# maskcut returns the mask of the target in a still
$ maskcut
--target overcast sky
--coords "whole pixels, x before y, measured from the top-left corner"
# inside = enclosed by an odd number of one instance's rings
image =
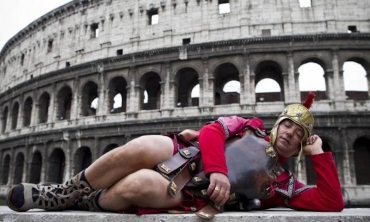
[[[0,49],[2,49],[6,42],[21,30],[34,21],[38,18],[52,10],[71,1],[72,0],[0,0]]]

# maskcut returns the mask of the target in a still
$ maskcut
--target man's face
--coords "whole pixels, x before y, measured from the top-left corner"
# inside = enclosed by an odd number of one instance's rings
[[[304,136],[304,131],[302,127],[292,121],[288,119],[284,119],[279,125],[277,130],[277,134],[274,146],[278,153],[282,156],[287,158],[293,155],[298,151],[300,147],[300,143]]]

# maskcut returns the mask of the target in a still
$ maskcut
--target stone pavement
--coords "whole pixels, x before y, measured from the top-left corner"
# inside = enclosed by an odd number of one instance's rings
[[[42,221],[63,222],[110,222],[115,221],[146,222],[173,222],[206,221],[208,220],[199,218],[194,214],[161,214],[143,215],[139,216],[131,214],[100,213],[94,212],[72,211],[48,212],[41,210],[32,210],[27,212],[19,213],[15,212],[4,206],[0,206],[0,222],[20,222],[25,221],[38,222]],[[283,208],[275,209],[262,211],[244,212],[227,212],[216,215],[213,219],[207,221],[221,222],[259,221],[282,221],[286,222],[295,221],[303,222],[320,221],[334,222],[357,221],[370,221],[370,208],[360,208],[346,209],[342,212],[338,213],[330,212],[311,212],[295,211]]]

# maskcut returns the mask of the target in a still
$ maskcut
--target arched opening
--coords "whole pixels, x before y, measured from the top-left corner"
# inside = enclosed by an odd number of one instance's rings
[[[370,185],[370,178],[369,174],[370,170],[370,161],[369,163],[370,155],[370,139],[369,139],[365,137],[361,137],[356,140],[354,144],[354,162],[355,166],[356,178],[357,185]]]
[[[140,86],[142,87],[140,91],[140,95],[141,107],[144,110],[150,110],[159,109],[160,105],[161,85],[160,83],[161,81],[160,77],[157,73],[153,72],[149,72],[144,74],[140,81]],[[147,103],[145,103],[144,96],[144,91],[146,91],[148,95]]]
[[[74,169],[74,174],[76,174],[87,168],[91,164],[92,160],[92,155],[89,147],[80,147],[75,154],[74,162],[75,166]]]
[[[23,110],[23,126],[25,127],[30,126],[31,122],[32,111],[33,105],[33,101],[31,97],[29,97],[25,100]]]
[[[96,115],[96,111],[98,107],[98,85],[95,83],[91,81],[87,83],[86,83],[82,89],[81,106],[81,112],[82,116],[89,116]]]
[[[17,128],[18,119],[19,111],[19,105],[17,101],[13,106],[11,116],[12,116],[11,119],[12,123],[11,121],[11,129],[14,130]]]
[[[226,63],[219,65],[215,70],[214,74],[215,80],[215,86],[214,90],[215,96],[215,105],[229,104],[236,103],[240,103],[240,88],[239,75],[239,71],[235,65],[231,63]],[[225,85],[227,90],[228,91],[223,91],[225,90]],[[239,87],[239,91],[238,93],[238,89]]]
[[[199,83],[198,79],[199,79],[198,73],[192,68],[183,68],[178,71],[175,77],[177,96],[176,107],[185,107],[194,106],[194,103],[192,97],[191,98],[192,89]]]
[[[301,101],[304,101],[309,91],[314,92],[315,92],[316,98],[315,96],[315,100],[319,101],[320,100],[327,99],[326,92],[326,86],[327,84],[324,75],[325,73],[323,68],[319,63],[313,62],[307,62],[299,67],[298,69],[299,75],[298,80],[300,93],[301,95]]]
[[[271,60],[267,60],[259,63],[256,67],[255,72],[256,76],[255,83],[255,90],[256,102],[267,102],[280,101],[284,101],[284,86],[282,74],[282,67],[276,62]],[[276,86],[276,82],[277,84],[279,87]]]
[[[57,94],[57,119],[59,120],[63,120],[70,119],[71,115],[72,96],[72,91],[70,87],[68,86],[63,86],[65,87],[61,88]]]
[[[5,107],[2,114],[2,123],[1,132],[4,133],[6,129],[7,122],[8,116],[8,107]]]
[[[48,114],[50,102],[50,95],[48,93],[44,92],[41,96],[39,100],[39,123],[46,123],[48,120]]]
[[[256,84],[255,91],[257,98],[256,96],[256,101],[259,102],[264,102],[279,101],[281,97],[281,90],[279,84],[274,80],[270,78],[266,78],[264,79],[263,79]]]
[[[22,182],[23,173],[24,161],[24,154],[22,153],[18,153],[16,157],[15,167],[14,176],[14,181],[13,179],[14,184],[18,184]]]
[[[30,176],[29,181],[30,183],[34,183],[36,184],[40,183],[41,179],[42,161],[42,156],[40,152],[38,151],[37,151],[33,154],[30,169]]]
[[[58,148],[54,149],[49,158],[48,177],[48,182],[62,183],[63,181],[64,172],[65,166],[65,155],[62,149]]]
[[[2,183],[0,184],[6,185],[8,182],[10,167],[10,155],[6,155],[3,162],[2,171]]]
[[[108,88],[109,86],[109,90],[108,97],[109,95],[108,107],[111,113],[115,113],[126,112],[127,100],[127,84],[126,80],[122,77],[114,77],[110,82]]]
[[[369,94],[367,74],[366,71],[362,65],[356,62],[350,61],[344,63],[343,68],[343,74],[344,86],[346,94],[347,99],[358,100],[368,100],[369,98]]]

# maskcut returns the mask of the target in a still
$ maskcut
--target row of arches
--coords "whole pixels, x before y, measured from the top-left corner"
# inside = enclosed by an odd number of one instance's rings
[[[164,78],[162,72],[150,71],[142,74],[134,87],[128,84],[130,80],[126,75],[117,75],[110,78],[106,87],[96,78],[91,78],[84,82],[76,90],[72,83],[64,83],[55,93],[50,90],[39,89],[36,93],[28,94],[23,101],[20,97],[13,98],[10,103],[2,105],[1,120],[1,133],[48,122],[70,119],[73,114],[73,109],[78,108],[73,118],[96,115],[100,108],[100,115],[125,112],[129,109],[135,111],[133,107],[129,107],[130,101],[135,100],[139,103],[137,110],[152,110],[164,108],[162,97],[167,83],[174,90],[168,92],[168,98],[173,98],[169,108],[196,106],[202,105],[200,99],[206,90],[200,82],[204,74],[192,67],[184,67],[179,69],[169,81]],[[241,79],[245,74],[233,62],[226,62],[218,65],[214,70],[211,78],[213,87],[213,105],[221,105],[235,103],[240,103],[241,95],[248,94],[250,90],[241,85]],[[285,101],[286,97],[285,86],[287,81],[283,69],[279,63],[270,60],[261,62],[256,66],[254,86],[255,102]],[[308,91],[317,91],[318,96],[315,100],[330,99],[327,90],[334,91],[330,87],[330,80],[321,62],[316,64],[310,59],[298,69],[296,89],[300,92],[302,99],[307,91],[299,91],[303,88]],[[357,69],[345,71],[344,84],[358,86],[354,90],[346,92],[347,99],[362,100],[369,100],[368,76],[364,67],[367,63],[361,63],[350,62],[356,65]],[[321,67],[321,71],[302,71],[308,65],[315,65]],[[314,88],[323,84],[325,88]],[[41,95],[37,96],[40,91]]]
[[[38,150],[33,153],[30,159],[29,166],[26,167],[27,161],[25,161],[25,154],[22,152],[17,153],[14,161],[9,154],[5,155],[2,161],[1,180],[1,184],[6,185],[11,181],[11,183],[16,184],[24,182],[28,182],[37,184],[41,182],[51,182],[62,183],[64,179],[64,175],[66,170],[66,162],[67,160],[65,151],[61,148],[55,148],[47,158],[43,157],[42,153]],[[77,173],[88,167],[93,162],[91,150],[88,146],[82,146],[74,153],[73,164],[74,173]],[[102,153],[102,155],[117,147],[117,144],[112,143],[105,147]],[[42,177],[43,170],[46,170],[45,174],[44,179]],[[13,169],[10,168],[14,165]],[[10,174],[12,170],[13,174]],[[25,172],[26,169],[29,171]]]
[[[23,182],[38,183],[47,181],[50,182],[62,183],[66,169],[66,154],[64,150],[60,148],[54,148],[50,155],[46,157],[38,150],[32,153],[28,167],[25,166],[26,163],[25,159],[27,158],[23,152],[18,152],[14,159],[8,154],[5,155],[2,161],[1,180],[1,184],[6,185],[10,182],[14,184]],[[370,178],[367,174],[370,170],[370,164],[368,160],[370,157],[370,139],[365,137],[360,137],[355,141],[353,149],[354,153],[353,160],[353,166],[355,167],[356,179],[357,185],[370,185]],[[86,146],[81,146],[73,155],[73,175],[76,174],[89,166],[93,162],[91,149]],[[307,184],[312,185],[316,184],[316,176],[309,157],[305,157],[305,161],[303,167]],[[118,147],[117,143],[111,143],[102,150],[101,155],[102,155]],[[296,160],[290,159],[285,166],[295,173],[296,170]],[[323,148],[325,152],[329,151],[333,151],[332,146],[325,137],[323,140]],[[336,157],[334,151],[334,157],[338,163],[340,159]],[[45,168],[44,177],[42,177],[43,171]],[[13,169],[10,168],[14,165]]]

